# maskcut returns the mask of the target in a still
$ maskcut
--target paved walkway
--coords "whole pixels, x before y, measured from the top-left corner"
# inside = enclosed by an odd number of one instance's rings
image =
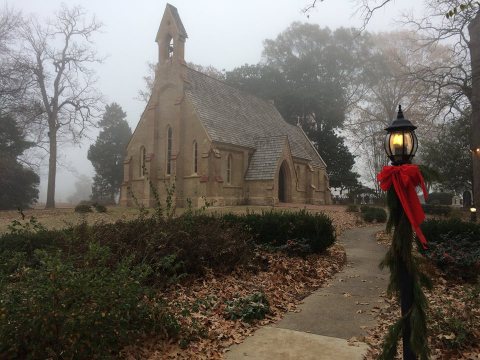
[[[226,359],[233,360],[245,359],[272,360],[314,359],[319,360],[349,360],[362,359],[369,346],[360,341],[353,343],[346,341],[354,337],[361,340],[366,333],[366,328],[375,324],[374,314],[383,302],[379,295],[387,288],[388,273],[379,270],[378,266],[386,251],[385,247],[378,245],[374,239],[374,234],[383,228],[377,227],[368,227],[346,231],[339,240],[344,245],[347,255],[347,264],[344,270],[335,275],[328,286],[321,288],[305,299],[298,313],[289,313],[279,322],[273,326],[261,328],[241,344],[233,346],[226,355]]]

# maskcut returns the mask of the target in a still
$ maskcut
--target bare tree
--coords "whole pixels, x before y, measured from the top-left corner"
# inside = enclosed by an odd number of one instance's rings
[[[18,31],[21,24],[21,14],[5,6],[0,11],[0,111],[4,113],[11,112],[25,92],[30,79],[15,58],[15,44],[18,39]]]
[[[451,64],[438,71],[434,67],[417,72],[416,76],[435,85],[439,94],[450,100],[450,112],[457,118],[464,116],[470,116],[472,126],[471,131],[470,149],[472,156],[472,164],[474,203],[478,208],[480,201],[480,5],[479,1],[455,0],[425,0],[426,15],[418,19],[410,18],[408,22],[419,32],[426,35],[427,45],[434,45],[444,43],[449,43],[453,60]],[[436,72],[436,76],[431,73]]]
[[[57,164],[58,145],[60,140],[68,138],[76,144],[89,126],[95,125],[102,106],[101,96],[95,88],[96,76],[90,65],[101,62],[93,46],[92,36],[100,30],[102,25],[94,18],[88,18],[84,10],[79,7],[68,8],[63,5],[56,14],[54,20],[45,24],[41,23],[35,18],[30,18],[22,24],[21,33],[23,45],[19,52],[18,61],[22,66],[34,79],[34,85],[29,93],[30,100],[34,99],[39,111],[30,123],[31,128],[36,132],[38,145],[45,141],[45,148],[48,152],[49,158],[47,196],[46,208],[55,208],[55,187]]]
[[[434,87],[430,84],[418,79],[412,79],[407,71],[433,64],[439,64],[447,62],[449,58],[444,47],[425,47],[418,50],[418,43],[421,39],[415,33],[403,31],[399,32],[381,33],[372,35],[371,57],[363,65],[364,69],[362,81],[366,91],[361,101],[357,102],[349,115],[348,130],[355,147],[362,150],[360,154],[367,166],[364,168],[368,177],[378,190],[376,179],[376,175],[388,161],[383,149],[384,129],[395,118],[398,108],[398,103],[404,105],[404,110],[409,117],[413,118],[419,127],[418,132],[419,137],[431,136],[443,107],[437,100]]]
[[[447,87],[447,93],[452,94],[452,88],[457,87],[456,96],[450,97],[453,102],[451,108],[461,114],[470,105],[472,129],[471,142],[474,202],[476,206],[480,206],[480,2],[476,0],[424,0],[428,14],[419,20],[412,19],[411,23],[416,24],[417,28],[430,35],[429,45],[434,45],[446,41],[453,46],[453,52],[457,58],[457,66],[444,69],[444,78],[434,77],[440,97]],[[358,0],[358,10],[363,15],[363,30],[377,10],[388,5],[393,0]],[[303,11],[307,12],[323,0],[313,0]],[[433,81],[428,71],[418,75],[429,81]]]
[[[436,91],[439,99],[443,98],[449,105],[449,113],[453,114],[458,117],[458,114],[465,115],[470,113],[470,108],[472,88],[471,63],[469,45],[470,41],[467,27],[475,16],[475,12],[470,9],[463,11],[456,16],[447,18],[445,14],[454,6],[455,1],[449,0],[425,0],[426,12],[422,17],[409,16],[405,18],[404,24],[411,27],[422,36],[422,43],[419,47],[434,47],[444,44],[449,53],[450,61],[446,63],[426,65],[415,69],[407,69],[415,79],[430,83]]]
[[[156,63],[152,62],[147,62],[147,72],[143,79],[145,83],[145,88],[138,90],[138,93],[136,98],[134,99],[139,100],[148,103],[149,100],[153,90],[155,78],[156,68]]]

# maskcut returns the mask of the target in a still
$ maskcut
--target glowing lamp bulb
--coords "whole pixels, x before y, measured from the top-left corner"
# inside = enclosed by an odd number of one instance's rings
[[[395,134],[393,135],[393,139],[392,141],[394,146],[403,146],[403,135],[401,134]]]
[[[401,133],[394,133],[395,134],[392,134],[391,144],[392,142],[393,153],[396,155],[401,155],[403,152],[403,134]]]

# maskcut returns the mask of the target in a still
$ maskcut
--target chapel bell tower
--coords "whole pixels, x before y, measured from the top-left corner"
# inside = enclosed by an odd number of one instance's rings
[[[182,22],[175,7],[170,4],[167,4],[155,41],[158,43],[159,51],[159,55],[158,62],[160,66],[169,63],[184,63],[184,50],[186,37],[188,37]]]

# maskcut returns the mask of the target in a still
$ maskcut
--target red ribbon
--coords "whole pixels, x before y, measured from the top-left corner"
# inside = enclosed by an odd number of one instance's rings
[[[387,191],[391,186],[393,184],[395,191],[408,218],[424,249],[427,249],[427,242],[425,237],[420,228],[420,224],[425,220],[425,215],[421,205],[415,188],[420,185],[423,191],[424,198],[427,199],[427,193],[422,175],[417,165],[405,164],[406,165],[394,166],[384,166],[383,170],[377,175],[377,179],[380,183],[381,190]]]

